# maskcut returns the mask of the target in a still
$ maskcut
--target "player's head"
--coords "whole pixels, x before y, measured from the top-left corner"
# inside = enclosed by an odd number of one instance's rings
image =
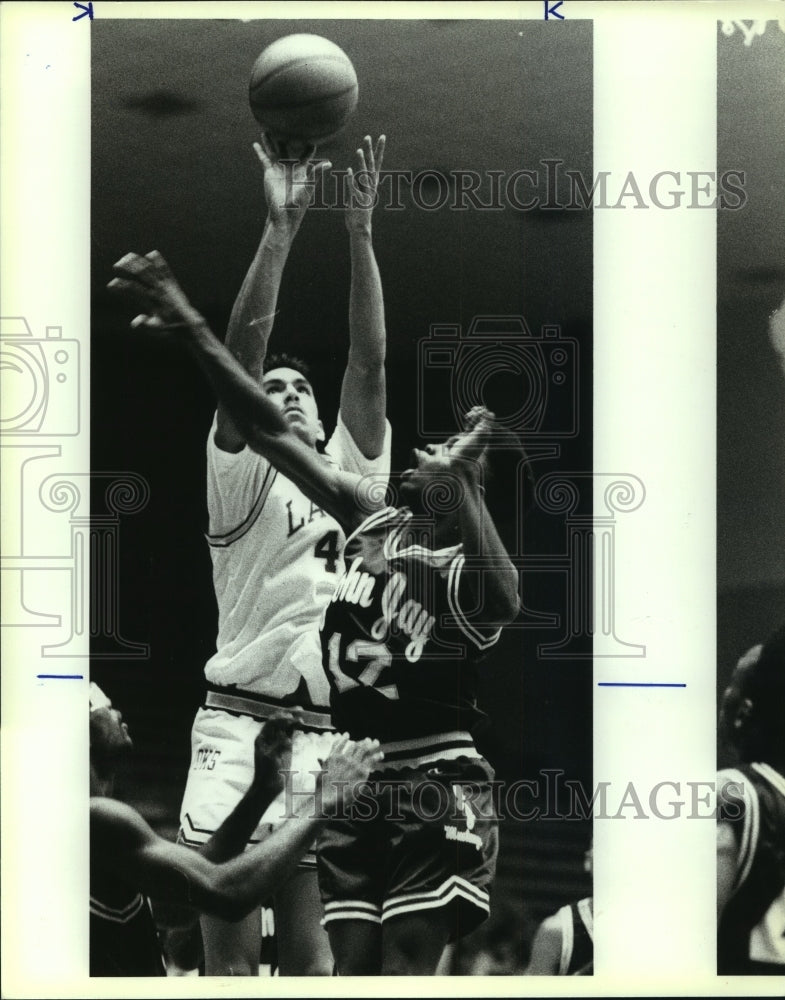
[[[742,760],[765,762],[779,768],[785,767],[785,662],[785,626],[782,626],[761,645],[753,646],[739,660],[722,698],[720,716],[720,732],[737,749]]]
[[[90,765],[101,779],[111,779],[118,765],[133,746],[127,724],[123,722],[122,714],[112,706],[112,702],[94,681],[90,686]]]
[[[593,875],[593,838],[584,855],[583,864],[584,870],[588,875]]]
[[[529,508],[533,499],[533,478],[526,454],[517,435],[503,427],[495,426],[493,432],[492,444],[487,447],[479,459],[479,481],[485,492],[485,503],[507,551],[514,554],[517,549],[517,537],[520,518]],[[402,474],[400,490],[402,500],[419,511],[439,515],[440,506],[455,509],[455,503],[452,496],[455,486],[445,478],[445,465],[451,451],[464,435],[457,433],[441,444],[428,444],[422,449],[414,449],[412,455],[413,465]]]
[[[324,440],[324,430],[320,419],[307,365],[299,359],[285,354],[278,354],[267,357],[263,367],[263,386],[269,398],[277,407],[293,431],[309,446],[315,447],[317,443]]]

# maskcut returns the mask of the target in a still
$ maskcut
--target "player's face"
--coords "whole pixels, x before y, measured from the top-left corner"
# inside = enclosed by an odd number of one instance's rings
[[[307,379],[299,372],[294,369],[283,367],[273,369],[263,376],[263,386],[269,398],[277,407],[293,431],[304,441],[311,446],[324,439],[324,434],[312,388]]]
[[[742,728],[748,714],[749,702],[744,696],[747,677],[750,671],[754,669],[760,655],[762,647],[758,644],[749,650],[739,659],[729,683],[722,696],[719,719],[719,729],[722,737],[733,742],[738,735],[738,730]]]
[[[105,755],[122,752],[131,748],[133,744],[127,725],[123,720],[122,713],[113,707],[107,699],[107,703],[90,711],[90,746]]]
[[[463,435],[454,435],[441,444],[428,444],[422,449],[415,448],[412,452],[412,466],[404,471],[401,476],[401,495],[407,502],[411,502],[422,494],[426,487],[435,485],[441,477],[446,483],[455,475],[451,471],[452,451],[461,440]]]

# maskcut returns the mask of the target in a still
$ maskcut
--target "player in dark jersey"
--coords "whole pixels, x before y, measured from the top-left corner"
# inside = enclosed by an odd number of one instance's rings
[[[477,661],[519,611],[518,576],[485,503],[484,489],[513,497],[526,480],[523,450],[515,438],[494,427],[486,412],[472,412],[466,430],[443,444],[414,451],[414,466],[402,475],[399,489],[405,508],[385,508],[372,485],[326,464],[294,434],[272,404],[219,342],[187,300],[162,257],[154,251],[146,256],[126,255],[116,266],[112,289],[133,294],[146,310],[133,325],[154,330],[179,330],[251,448],[260,452],[346,530],[345,572],[327,609],[323,630],[325,666],[330,681],[333,724],[383,740],[386,764],[396,771],[381,774],[369,807],[375,818],[335,823],[320,841],[320,881],[328,929],[339,974],[433,973],[446,943],[472,929],[488,912],[488,887],[495,869],[497,831],[490,799],[492,771],[473,745],[471,731],[479,715],[476,705]],[[496,472],[505,466],[510,478],[505,483]],[[380,800],[397,797],[389,806]]]
[[[722,700],[719,731],[738,753],[738,765],[719,772],[717,842],[718,885],[717,889],[718,923],[717,965],[719,974],[785,974],[785,625],[772,635],[763,646],[755,646],[739,660]]]
[[[541,923],[533,939],[529,964],[526,970],[526,975],[592,975],[594,970],[593,899],[588,897],[562,907]],[[585,856],[584,867],[588,874],[592,872],[593,847],[590,847]]]
[[[282,788],[281,771],[288,767],[296,714],[282,712],[268,722],[255,743],[255,780],[241,801],[199,853],[157,836],[137,811],[111,797],[117,768],[134,746],[121,715],[97,685],[91,684],[90,733],[90,975],[95,976],[151,976],[167,974],[148,896],[237,920],[268,897],[290,874],[307,849],[325,816],[350,799],[356,787],[382,759],[375,743],[356,744],[340,737],[326,761],[319,795],[302,800],[297,812],[265,840],[241,854],[265,809]]]

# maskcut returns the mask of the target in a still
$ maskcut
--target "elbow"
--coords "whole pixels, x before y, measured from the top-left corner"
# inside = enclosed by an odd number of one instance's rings
[[[251,895],[245,882],[241,883],[233,878],[220,878],[214,885],[204,908],[210,914],[231,923],[239,922],[253,910],[265,895],[257,893]]]
[[[520,603],[516,595],[514,599],[506,597],[500,597],[498,601],[494,602],[491,612],[494,622],[499,626],[505,626],[511,623],[517,616],[520,610]]]
[[[520,599],[518,591],[518,578],[517,571],[511,566],[509,572],[504,574],[503,578],[498,581],[498,585],[489,603],[489,610],[493,616],[496,623],[502,626],[510,623],[516,618],[520,611]]]

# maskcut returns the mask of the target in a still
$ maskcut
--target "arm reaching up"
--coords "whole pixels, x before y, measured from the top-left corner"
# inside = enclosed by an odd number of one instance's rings
[[[263,170],[265,199],[269,211],[261,241],[233,307],[227,331],[226,346],[253,379],[260,381],[269,338],[272,328],[283,271],[293,241],[313,196],[316,176],[330,166],[329,161],[317,161],[310,158],[314,151],[313,146],[306,150],[302,160],[279,160],[269,137],[262,135],[262,141],[253,145]],[[234,452],[240,451],[246,442],[241,428],[237,427],[231,416],[219,402],[216,441],[217,446],[223,450]]]
[[[160,838],[135,810],[123,803],[107,798],[91,798],[91,851],[95,862],[150,896],[185,905],[232,920],[238,920],[278,889],[311,844],[317,828],[329,816],[328,809],[350,804],[357,790],[383,759],[376,741],[365,740],[358,744],[341,737],[336,743],[326,763],[318,794],[301,799],[294,814],[265,840],[232,859],[217,865],[203,854]]]
[[[354,167],[347,170],[348,200],[345,219],[350,238],[351,264],[351,281],[349,314],[350,348],[341,391],[340,408],[342,420],[365,458],[374,459],[382,453],[385,435],[386,391],[385,369],[386,337],[382,283],[372,244],[372,212],[377,200],[378,185],[385,147],[385,136],[380,137],[374,149],[370,136],[366,136],[362,147],[356,150]]]
[[[372,497],[358,494],[358,477],[344,472],[329,464],[294,432],[264,390],[242,367],[211,331],[201,315],[192,306],[172,274],[164,258],[155,250],[145,255],[127,254],[113,266],[116,276],[108,285],[111,290],[132,296],[146,310],[132,321],[132,326],[156,331],[177,333],[191,351],[210,382],[217,396],[251,448],[263,455],[302,490],[306,496],[350,530],[368,516]]]
[[[448,454],[450,467],[463,486],[463,501],[458,510],[459,530],[468,569],[477,569],[482,610],[496,624],[503,625],[513,620],[519,610],[518,574],[499,535],[491,513],[485,503],[485,489],[480,485],[481,461],[489,469],[492,451],[489,447],[495,431],[493,415],[481,407],[475,407],[466,417],[467,430],[457,437]]]

